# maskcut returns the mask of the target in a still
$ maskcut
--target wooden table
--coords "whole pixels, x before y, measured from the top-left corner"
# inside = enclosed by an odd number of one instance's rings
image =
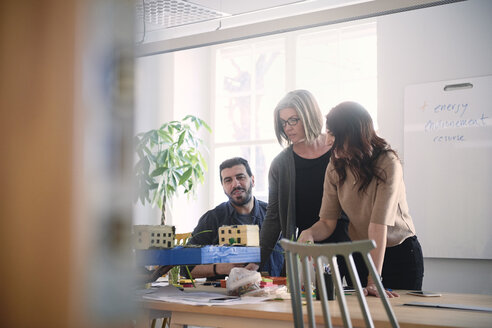
[[[259,304],[252,304],[225,306],[196,306],[150,300],[143,300],[139,302],[141,306],[140,316],[137,321],[137,327],[149,327],[150,319],[161,311],[172,314],[171,327],[176,328],[186,325],[233,328],[249,327],[253,328],[268,327],[294,327],[290,300],[280,301],[270,301]],[[421,297],[406,295],[404,291],[399,291],[401,296],[390,300],[392,306],[398,321],[401,327],[471,327],[475,328],[486,327],[492,327],[492,313],[464,310],[403,306],[404,303],[419,301],[446,304],[456,304],[486,307],[492,307],[492,295],[460,294],[444,294],[440,297]],[[367,300],[376,327],[390,327],[381,302],[381,300],[370,296]],[[365,323],[359,308],[357,299],[355,295],[350,295],[347,299],[354,327],[365,327]],[[342,328],[343,324],[337,301],[330,301],[329,306],[333,324]],[[323,316],[319,305],[319,301],[315,301],[316,322],[323,326]]]

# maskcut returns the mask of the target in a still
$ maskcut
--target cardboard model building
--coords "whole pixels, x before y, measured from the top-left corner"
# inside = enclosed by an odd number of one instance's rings
[[[219,245],[232,245],[255,246],[259,246],[259,229],[258,225],[233,225],[231,226],[223,226],[219,228]]]
[[[173,248],[175,239],[175,227],[166,225],[133,225],[134,233],[134,245],[135,249],[163,248]]]

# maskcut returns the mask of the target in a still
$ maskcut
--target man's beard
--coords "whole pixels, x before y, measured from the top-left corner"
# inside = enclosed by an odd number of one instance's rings
[[[242,206],[246,204],[251,200],[252,196],[252,184],[250,184],[250,186],[248,190],[246,190],[243,188],[239,187],[232,190],[231,195],[227,194],[226,194],[231,202],[232,203],[237,206]],[[231,196],[236,190],[241,190],[245,191],[245,193],[244,197],[237,201]]]

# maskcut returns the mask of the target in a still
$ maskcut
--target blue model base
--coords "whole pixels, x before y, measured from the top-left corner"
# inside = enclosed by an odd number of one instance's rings
[[[136,250],[136,261],[138,266],[157,265],[192,265],[218,263],[241,263],[260,262],[260,247],[214,246],[192,247],[185,247],[179,246],[171,249],[160,249]]]

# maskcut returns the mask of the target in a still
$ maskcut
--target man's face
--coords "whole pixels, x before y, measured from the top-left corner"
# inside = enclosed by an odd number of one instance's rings
[[[237,206],[242,206],[246,204],[251,200],[252,196],[252,189],[254,185],[254,176],[249,177],[243,164],[239,164],[234,166],[230,168],[226,168],[221,171],[221,175],[222,185],[225,193],[233,204]]]

